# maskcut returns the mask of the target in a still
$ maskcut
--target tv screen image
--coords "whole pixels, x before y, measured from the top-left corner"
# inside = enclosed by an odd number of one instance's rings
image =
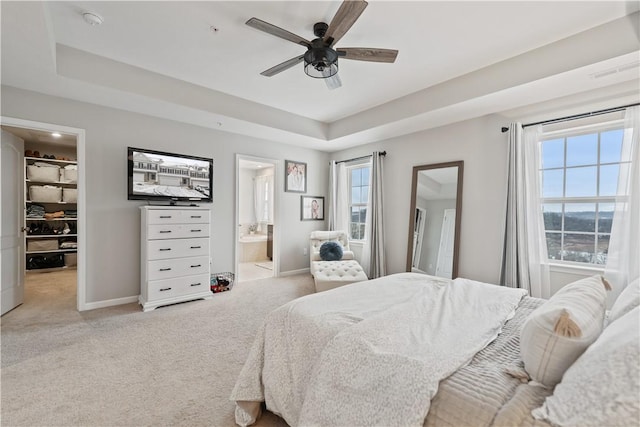
[[[128,199],[133,200],[175,200],[198,201],[212,201],[212,183],[213,163],[212,159],[180,154],[176,154],[144,149],[128,147],[128,166],[129,184]]]

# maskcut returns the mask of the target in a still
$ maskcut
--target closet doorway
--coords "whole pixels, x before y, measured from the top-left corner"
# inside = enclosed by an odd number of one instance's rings
[[[236,164],[236,224],[235,249],[236,282],[261,279],[278,276],[277,247],[277,232],[278,228],[276,223],[278,203],[276,190],[279,184],[278,164],[277,160],[241,155],[237,155]]]
[[[65,310],[72,312],[86,310],[85,265],[85,210],[84,169],[85,137],[84,130],[75,128],[6,117],[2,117],[2,218],[2,315],[12,310],[32,310],[44,314]]]

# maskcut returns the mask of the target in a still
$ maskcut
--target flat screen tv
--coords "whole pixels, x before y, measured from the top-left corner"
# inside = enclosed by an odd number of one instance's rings
[[[164,201],[173,202],[179,201],[198,202],[212,202],[213,159],[180,154],[169,153],[153,150],[128,147],[128,200]]]

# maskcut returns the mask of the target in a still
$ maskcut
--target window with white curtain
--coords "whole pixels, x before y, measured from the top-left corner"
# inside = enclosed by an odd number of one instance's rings
[[[621,165],[626,164],[621,159],[624,128],[624,120],[608,120],[610,121],[565,129],[544,131],[540,145],[541,200],[544,219],[545,234],[549,259],[559,263],[583,265],[585,264],[605,266],[607,259],[615,204],[618,188],[618,179]]]
[[[348,175],[349,179],[348,187],[350,190],[349,201],[350,223],[350,240],[361,241],[365,240],[365,227],[367,212],[367,207],[369,191],[370,163],[348,166],[349,171]]]

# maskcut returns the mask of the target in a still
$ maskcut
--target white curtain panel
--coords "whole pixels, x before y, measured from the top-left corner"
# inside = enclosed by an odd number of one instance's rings
[[[335,230],[336,206],[335,200],[336,196],[336,187],[337,171],[337,166],[336,161],[332,160],[331,159],[329,167],[329,185],[327,199],[327,208],[328,226],[328,230],[333,231]]]
[[[500,284],[504,286],[526,289],[534,297],[546,298],[550,297],[550,279],[548,258],[541,203],[540,144],[541,126],[523,128],[520,123],[511,123],[508,144],[508,181],[506,219],[501,276]]]
[[[607,263],[605,267],[605,276],[609,281],[613,288],[608,297],[610,306],[620,292],[632,281],[640,276],[640,150],[639,145],[640,121],[640,107],[636,106],[625,109],[625,126],[622,150],[621,162],[629,162],[621,164],[611,233],[608,252]]]
[[[386,262],[385,249],[383,203],[383,186],[384,182],[382,157],[379,152],[374,152],[372,156],[372,161],[370,173],[370,184],[365,227],[365,244],[363,248],[362,264],[365,272],[370,279],[381,277],[386,275]]]
[[[258,226],[257,231],[261,231],[261,224],[270,219],[265,217],[265,211],[266,203],[265,198],[266,192],[265,183],[267,183],[269,179],[269,176],[258,176],[254,178],[254,209],[257,226]],[[272,196],[269,199],[270,203],[272,200]]]
[[[348,181],[348,177],[345,163],[338,163],[332,160],[330,164],[328,205],[329,207],[329,220],[328,229],[332,231],[337,230],[344,231],[349,234],[350,220],[349,204]]]

